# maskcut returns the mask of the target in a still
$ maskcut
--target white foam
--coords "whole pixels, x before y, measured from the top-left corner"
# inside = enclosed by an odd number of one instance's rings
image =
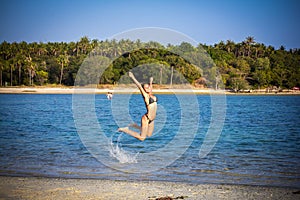
[[[110,145],[109,143],[108,147],[110,154],[110,156],[117,159],[120,163],[137,163],[137,157],[139,153],[133,154],[127,151],[120,147],[119,146],[119,140],[121,136],[121,134],[118,138],[117,142],[118,143],[114,144],[111,136]]]

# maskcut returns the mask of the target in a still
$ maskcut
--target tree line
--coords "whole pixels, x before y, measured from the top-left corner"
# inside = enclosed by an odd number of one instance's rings
[[[135,67],[142,65],[146,65],[145,69],[153,69],[151,73],[156,76],[157,84],[169,84],[171,80],[174,83],[184,83],[184,80],[192,84],[199,84],[207,87],[211,87],[217,85],[216,74],[218,72],[225,87],[236,90],[266,88],[274,87],[285,89],[290,89],[296,86],[300,87],[300,49],[294,49],[286,50],[282,45],[279,49],[256,42],[254,37],[249,36],[244,41],[237,43],[230,40],[220,42],[213,45],[200,44],[196,47],[186,42],[176,45],[169,44],[165,46],[157,42],[146,42],[126,40],[110,40],[100,41],[95,39],[91,40],[87,37],[82,37],[78,42],[60,42],[36,43],[18,42],[9,43],[5,41],[0,44],[0,86],[45,85],[60,85],[73,86],[75,81],[76,75],[81,65],[87,58],[95,56],[101,58],[99,63],[94,66],[98,67],[102,64],[108,66],[105,70],[101,72],[102,76],[99,79],[99,84],[116,84],[125,73]],[[95,71],[91,70],[86,72],[87,78],[91,74],[97,72],[96,68]],[[144,68],[139,74],[142,76]],[[173,70],[179,72],[173,74]],[[147,77],[140,77],[145,80]]]

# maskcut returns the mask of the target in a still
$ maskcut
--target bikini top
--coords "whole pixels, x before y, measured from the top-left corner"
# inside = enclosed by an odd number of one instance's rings
[[[157,102],[157,96],[155,101],[150,95],[149,100],[149,105],[155,102]]]

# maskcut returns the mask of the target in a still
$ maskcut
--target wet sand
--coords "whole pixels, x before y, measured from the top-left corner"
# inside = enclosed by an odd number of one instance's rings
[[[219,199],[289,199],[300,199],[299,189],[255,186],[229,185],[219,185],[205,184],[195,185],[182,183],[160,182],[142,182],[120,181],[105,180],[83,179],[66,179],[48,178],[26,177],[10,177],[0,176],[0,199],[55,199],[59,200],[68,199],[140,199],[150,200],[159,199],[206,199],[210,200]]]

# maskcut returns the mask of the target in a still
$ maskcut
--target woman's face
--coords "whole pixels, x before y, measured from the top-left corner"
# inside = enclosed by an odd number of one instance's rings
[[[144,84],[143,86],[144,90],[148,93],[152,92],[152,90],[149,84]]]

